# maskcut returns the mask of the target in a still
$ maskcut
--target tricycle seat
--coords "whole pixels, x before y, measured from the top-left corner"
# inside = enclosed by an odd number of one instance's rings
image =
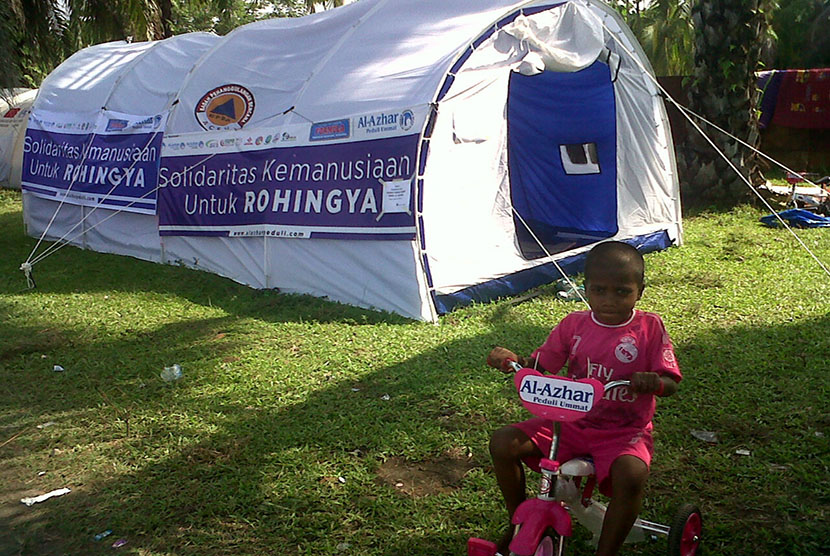
[[[577,457],[562,464],[559,470],[561,474],[570,476],[579,477],[590,476],[595,474],[595,468],[592,459],[588,457]]]

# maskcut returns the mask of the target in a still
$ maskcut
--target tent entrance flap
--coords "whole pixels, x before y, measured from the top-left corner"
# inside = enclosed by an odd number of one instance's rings
[[[520,249],[524,257],[533,259],[545,256],[534,235],[552,255],[616,235],[618,229],[617,216],[616,121],[615,97],[609,67],[601,62],[596,62],[586,69],[572,73],[544,72],[530,77],[515,72],[510,77],[507,107],[508,141],[508,167],[511,185],[511,201],[524,223],[514,214],[514,222]],[[525,224],[531,228],[533,235],[526,228]]]

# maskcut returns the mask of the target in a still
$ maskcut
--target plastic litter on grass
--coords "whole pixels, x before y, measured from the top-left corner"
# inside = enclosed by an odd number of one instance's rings
[[[30,507],[35,504],[42,502],[51,498],[61,496],[72,491],[68,488],[61,488],[49,492],[35,497],[29,497],[23,498],[19,501],[24,504]]]
[[[95,535],[94,535],[93,539],[96,541],[99,541],[108,536],[112,534],[112,529],[108,529],[104,531]]]
[[[182,378],[183,374],[181,366],[178,364],[171,365],[173,366],[164,367],[159,376],[166,382],[174,382]]]
[[[706,431],[692,430],[691,433],[692,436],[698,439],[708,443],[718,443],[717,433],[710,431]]]

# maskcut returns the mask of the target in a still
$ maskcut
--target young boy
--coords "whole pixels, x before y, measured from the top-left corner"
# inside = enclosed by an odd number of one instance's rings
[[[600,490],[611,497],[597,547],[597,556],[616,555],[639,513],[652,455],[652,418],[655,407],[655,396],[671,396],[681,378],[670,340],[660,316],[634,309],[644,290],[644,263],[642,255],[633,247],[625,243],[611,241],[597,244],[588,254],[585,267],[585,287],[590,310],[571,313],[554,328],[543,345],[527,359],[504,348],[496,346],[487,357],[487,364],[508,372],[507,361],[513,360],[542,372],[557,372],[567,363],[570,378],[594,378],[604,383],[627,378],[632,385],[611,389],[584,419],[561,425],[558,461],[563,462],[577,456],[588,455],[593,458]],[[549,453],[552,433],[549,420],[535,418],[501,428],[492,435],[490,449],[494,470],[510,518],[525,496],[524,462],[537,471],[539,459]],[[508,555],[513,525],[509,526],[499,545],[500,554]]]

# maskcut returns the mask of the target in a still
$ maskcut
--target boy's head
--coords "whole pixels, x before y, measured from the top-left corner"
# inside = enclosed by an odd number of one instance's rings
[[[635,304],[641,297],[644,287],[644,261],[642,256],[633,246],[617,241],[598,243],[587,255],[585,267],[585,278],[588,301],[595,316],[601,323],[611,325],[621,324],[630,318]]]

